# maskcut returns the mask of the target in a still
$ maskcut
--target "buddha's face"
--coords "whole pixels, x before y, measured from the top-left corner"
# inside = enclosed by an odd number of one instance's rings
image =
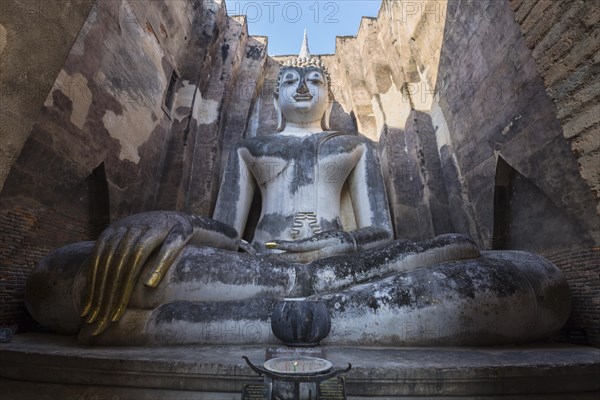
[[[288,67],[283,70],[279,84],[279,94],[277,99],[281,112],[287,121],[298,123],[307,123],[320,121],[329,105],[329,94],[326,76],[322,69],[315,67],[301,68],[303,67]]]

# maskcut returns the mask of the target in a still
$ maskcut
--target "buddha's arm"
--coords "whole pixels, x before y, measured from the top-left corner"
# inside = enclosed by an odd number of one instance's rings
[[[348,178],[348,185],[353,206],[356,222],[358,229],[350,232],[356,244],[358,250],[370,248],[390,241],[394,237],[386,192],[379,161],[374,144],[370,141],[366,141],[360,159]]]

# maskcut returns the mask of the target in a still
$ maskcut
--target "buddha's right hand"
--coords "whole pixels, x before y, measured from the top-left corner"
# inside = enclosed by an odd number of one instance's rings
[[[98,335],[108,327],[109,322],[117,321],[123,316],[144,265],[153,251],[158,250],[156,261],[144,282],[147,286],[156,287],[184,246],[191,241],[223,248],[235,249],[237,245],[237,234],[233,228],[206,217],[197,217],[178,212],[160,211],[133,215],[113,224],[102,232],[88,261],[89,265],[86,289],[84,295],[85,301],[81,314],[88,324],[95,324],[91,335]]]

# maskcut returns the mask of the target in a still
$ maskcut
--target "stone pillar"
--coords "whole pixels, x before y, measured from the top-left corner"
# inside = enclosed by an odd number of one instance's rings
[[[235,81],[241,61],[241,55],[247,41],[247,28],[244,20],[242,24],[238,19],[228,18],[226,24],[221,31],[218,42],[219,48],[211,58],[210,71],[202,71],[207,80],[205,89],[200,91],[196,97],[194,107],[198,109],[197,121],[198,125],[194,150],[189,190],[185,210],[198,215],[210,215],[217,194],[219,173],[219,137],[224,119],[224,114],[231,95],[231,84]]]
[[[267,37],[249,37],[243,52],[240,68],[235,84],[231,85],[232,97],[233,100],[227,108],[227,118],[222,127],[222,132],[220,136],[220,145],[219,184],[224,171],[231,146],[249,135],[247,131],[253,108],[258,100],[259,94],[263,88],[265,77],[265,68],[267,57]]]

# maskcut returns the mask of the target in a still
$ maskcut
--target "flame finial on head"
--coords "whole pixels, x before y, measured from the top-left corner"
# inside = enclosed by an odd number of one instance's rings
[[[299,56],[295,58],[289,60],[282,65],[282,70],[287,67],[300,67],[302,68],[315,67],[319,68],[323,70],[327,76],[328,82],[330,77],[325,65],[320,58],[311,56],[309,51],[307,30],[305,29],[304,33],[304,37]]]
[[[306,28],[305,27],[304,33],[304,37],[303,41],[299,55],[299,58],[308,59],[310,59],[310,52],[308,44],[308,37]]]

